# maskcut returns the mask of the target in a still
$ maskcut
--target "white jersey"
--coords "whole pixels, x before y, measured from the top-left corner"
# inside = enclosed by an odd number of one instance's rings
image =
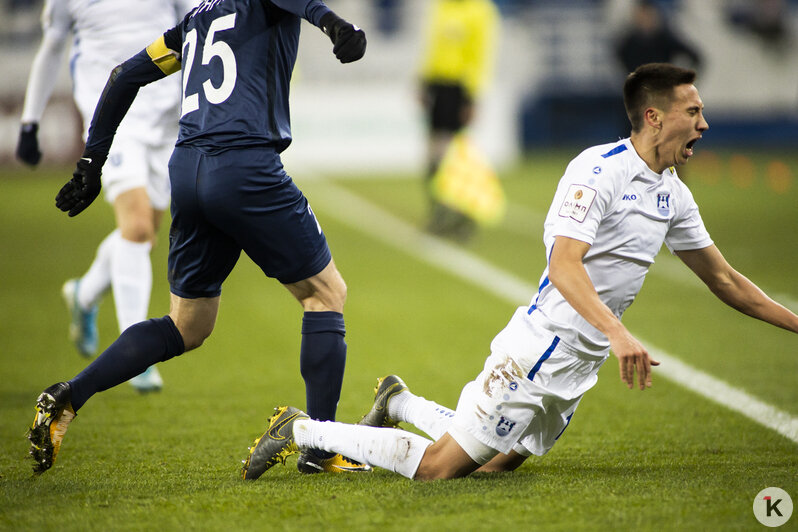
[[[592,245],[583,260],[587,272],[601,299],[619,319],[640,291],[647,271],[664,243],[672,251],[706,248],[713,243],[704,225],[691,193],[672,167],[660,174],[654,173],[639,156],[628,138],[617,142],[589,148],[572,160],[560,181],[544,225],[544,244],[549,258],[557,235],[572,238]],[[548,265],[541,278],[539,291],[528,310],[529,319],[556,333],[566,343],[580,350],[604,355],[609,347],[608,339],[576,312],[548,280]]]
[[[59,63],[70,32],[72,36],[70,67],[73,84],[73,96],[84,120],[84,138],[96,105],[113,68],[140,51],[181,20],[196,4],[198,0],[137,0],[133,2],[113,0],[46,0],[42,16],[43,41],[33,65],[22,118],[23,122],[40,121],[52,88],[52,76]],[[155,133],[150,128],[164,120],[176,121],[180,95],[179,77],[171,77],[144,87],[120,126],[120,133],[124,135],[124,129],[138,131],[139,136]]]

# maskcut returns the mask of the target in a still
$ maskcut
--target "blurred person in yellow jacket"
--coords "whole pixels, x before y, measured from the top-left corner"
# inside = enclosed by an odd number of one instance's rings
[[[431,201],[431,213],[428,227],[431,232],[461,239],[469,238],[474,228],[474,221],[466,215],[446,207],[436,200],[429,186],[453,138],[470,123],[475,113],[475,104],[489,81],[493,68],[494,53],[500,21],[499,12],[492,0],[435,0],[431,3],[426,40],[426,46],[420,71],[421,87],[421,99],[425,114],[428,135],[426,184]]]

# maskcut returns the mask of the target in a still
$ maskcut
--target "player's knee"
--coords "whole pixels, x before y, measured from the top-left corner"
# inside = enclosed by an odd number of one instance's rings
[[[145,242],[149,242],[153,240],[155,236],[155,227],[153,221],[149,218],[142,217],[133,220],[129,220],[122,224],[120,224],[120,231],[122,238],[133,242],[137,242],[141,243]]]
[[[199,331],[193,330],[186,333],[181,333],[184,343],[186,352],[197,348],[201,346],[204,342],[211,334],[212,330],[204,331]]]
[[[212,333],[214,326],[214,322],[192,320],[190,321],[182,320],[178,317],[173,316],[172,318],[176,326],[182,337],[186,353],[201,346],[204,342]]]
[[[344,281],[339,275],[336,280],[318,286],[308,298],[302,300],[303,307],[305,311],[333,311],[343,313],[343,311],[347,296],[347,287]]]
[[[339,306],[343,308],[347,295],[347,286],[345,281],[342,276],[333,263],[331,263],[326,270],[326,274],[321,277],[322,282],[318,285],[317,290],[323,298],[331,302],[331,304]]]
[[[330,262],[320,273],[298,282],[285,284],[286,287],[302,305],[305,312],[332,311],[342,313],[347,295],[347,285],[335,267],[334,263]]]
[[[156,230],[156,217],[145,188],[136,188],[120,194],[114,201],[114,210],[118,227],[123,238],[136,242],[145,242],[153,240]]]
[[[336,305],[340,308],[342,312],[344,306],[347,298],[348,289],[346,284],[342,277],[341,278],[339,274],[339,281],[332,291],[331,298],[335,305]]]

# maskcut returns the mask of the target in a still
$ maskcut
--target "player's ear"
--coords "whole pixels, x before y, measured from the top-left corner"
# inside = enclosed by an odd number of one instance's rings
[[[644,119],[647,125],[654,128],[658,130],[662,128],[662,113],[659,109],[652,107],[648,107],[644,112]]]

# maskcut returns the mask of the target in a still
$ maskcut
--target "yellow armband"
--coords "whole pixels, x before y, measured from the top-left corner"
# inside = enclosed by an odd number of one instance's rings
[[[180,55],[166,46],[163,35],[146,48],[146,52],[152,60],[164,74],[169,75],[174,73],[180,71],[181,67],[180,60]]]

